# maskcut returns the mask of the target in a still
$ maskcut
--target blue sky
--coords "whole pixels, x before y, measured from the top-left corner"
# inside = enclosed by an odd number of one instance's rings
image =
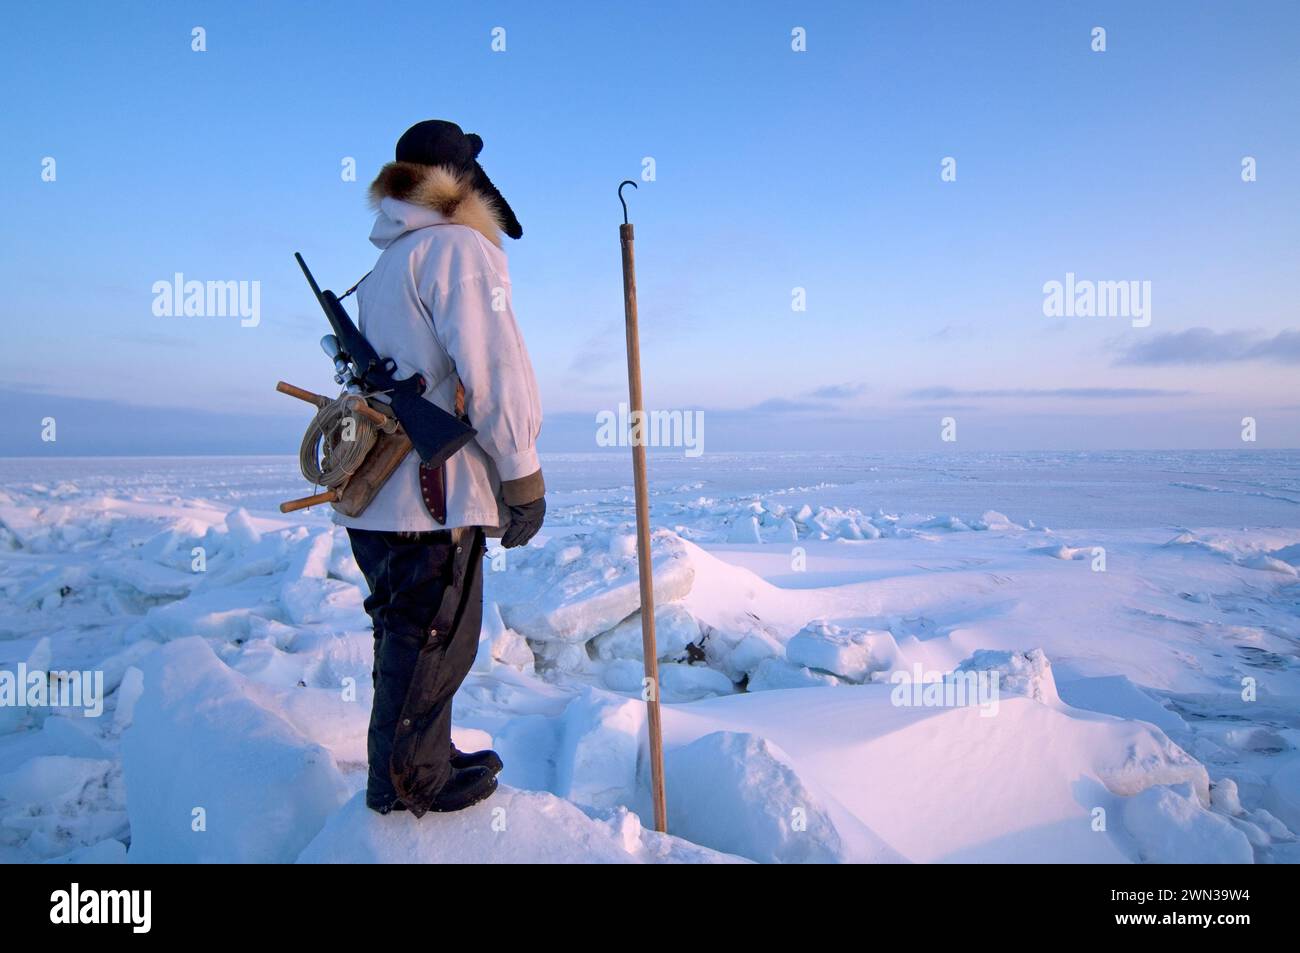
[[[959,448],[1238,447],[1241,417],[1258,418],[1260,446],[1300,446],[1298,258],[1300,249],[1300,6],[1290,2],[855,3],[455,4],[11,4],[0,28],[0,171],[5,185],[0,277],[9,356],[0,388],[12,412],[1,430],[10,453],[293,451],[304,412],[271,389],[278,378],[327,391],[330,369],[314,343],[325,329],[290,255],[301,249],[325,285],[346,287],[373,263],[365,189],[405,127],[422,118],[451,118],[485,138],[481,161],[518,213],[526,236],[509,244],[516,310],[532,352],[547,413],[542,449],[595,449],[593,415],[625,398],[615,186],[653,156],[657,176],[634,193],[647,402],[653,407],[704,409],[707,447],[937,449],[942,416],[958,419]],[[261,321],[154,316],[152,284],[179,272],[191,279],[261,281]],[[1120,317],[1044,317],[1042,286],[1071,272],[1086,280],[1151,282],[1151,326]],[[60,420],[58,448],[36,439],[45,414]],[[1258,181],[1241,182],[1242,157],[1256,157]],[[807,29],[807,52],[790,50],[791,28]],[[192,27],[206,28],[208,52],[191,51]],[[941,160],[956,158],[957,181],[940,181]],[[1094,26],[1107,29],[1105,53],[1089,48]],[[341,181],[343,158],[356,158],[357,182]],[[506,52],[491,51],[491,30],[506,28]],[[806,288],[807,311],[790,309],[794,287]],[[45,156],[57,160],[57,181],[40,179]]]

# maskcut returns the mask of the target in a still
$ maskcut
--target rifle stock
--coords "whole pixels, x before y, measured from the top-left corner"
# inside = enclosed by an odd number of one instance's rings
[[[469,424],[424,398],[426,383],[419,373],[400,380],[395,377],[396,363],[390,358],[381,358],[360,331],[334,293],[320,288],[300,253],[295,253],[295,257],[321,307],[358,382],[369,392],[381,393],[388,397],[396,417],[424,464],[435,467],[441,465],[475,436],[476,432]]]

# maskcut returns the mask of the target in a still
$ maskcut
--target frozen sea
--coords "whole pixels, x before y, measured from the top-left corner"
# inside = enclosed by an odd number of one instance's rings
[[[630,466],[626,453],[545,455],[548,525],[530,547],[494,556],[485,581],[486,622],[475,667],[455,703],[460,747],[495,746],[506,762],[501,793],[463,815],[377,818],[361,806],[372,637],[360,604],[365,584],[326,509],[282,516],[278,503],[308,493],[291,456],[0,459],[0,861],[441,861],[760,862],[845,861],[1296,862],[1300,827],[1300,451],[1231,452],[650,454],[653,545],[671,837],[650,832]],[[86,704],[4,700],[5,676],[23,669],[66,684],[68,671],[103,676],[103,713],[88,718]],[[996,680],[995,698],[929,701],[898,688],[965,673]],[[201,838],[190,827],[197,805],[211,821]],[[494,809],[511,817],[504,838]]]
[[[661,510],[709,496],[722,500],[777,496],[823,505],[935,515],[1000,510],[1017,521],[1060,529],[1205,526],[1300,527],[1300,451],[1253,450],[1249,451],[972,452],[913,454],[857,452],[709,453],[690,459],[679,453],[650,452],[651,493]],[[305,491],[295,459],[289,455],[245,457],[60,458],[0,458],[0,486],[18,487],[33,482],[74,481],[84,491],[159,494],[267,510]],[[624,507],[630,519],[632,486],[627,452],[548,454],[543,460],[553,516],[576,522],[587,511],[599,511],[601,519]]]

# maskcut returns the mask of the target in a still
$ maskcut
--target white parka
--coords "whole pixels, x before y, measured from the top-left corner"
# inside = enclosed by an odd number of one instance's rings
[[[534,372],[512,310],[507,258],[499,246],[500,230],[491,201],[471,188],[467,180],[444,168],[393,163],[370,189],[378,212],[370,240],[383,251],[374,268],[357,289],[360,329],[380,355],[394,359],[399,378],[420,372],[430,386],[424,397],[445,410],[454,411],[457,381],[464,387],[466,412],[478,435],[446,464],[447,522],[439,525],[427,511],[420,492],[417,454],[411,452],[359,517],[333,516],[339,525],[363,529],[413,531],[472,526],[485,526],[495,536],[509,523],[505,504],[527,503],[545,492],[535,445],[543,417]]]

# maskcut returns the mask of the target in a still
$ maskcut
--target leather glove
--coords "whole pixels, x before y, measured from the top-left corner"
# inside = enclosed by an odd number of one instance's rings
[[[502,546],[507,549],[526,545],[540,529],[543,523],[546,509],[545,497],[541,497],[529,503],[509,506],[510,519],[501,540]]]

